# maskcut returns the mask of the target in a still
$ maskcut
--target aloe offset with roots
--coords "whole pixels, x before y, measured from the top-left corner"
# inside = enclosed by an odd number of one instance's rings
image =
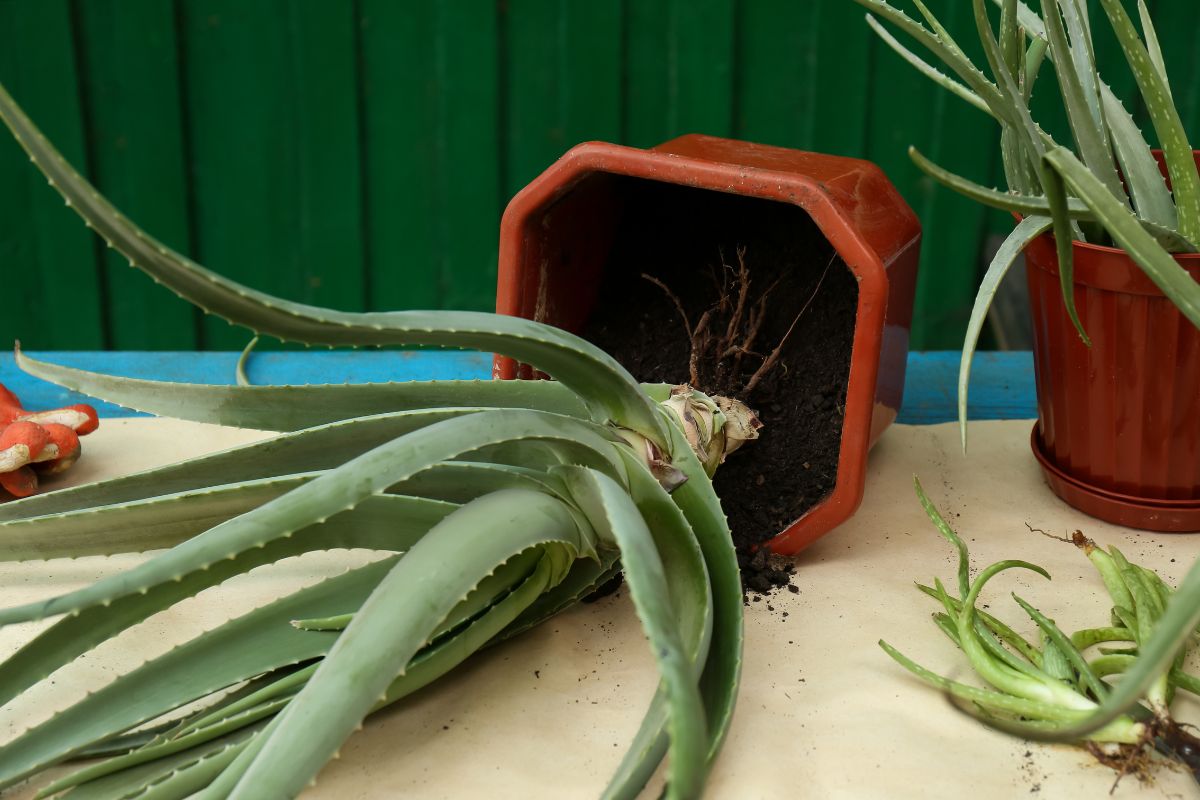
[[[1101,548],[1078,531],[1066,541],[1081,550],[1096,569],[1113,603],[1104,624],[1067,635],[1046,615],[1014,593],[1013,598],[1039,630],[1038,644],[1028,641],[1000,619],[977,608],[982,591],[993,578],[1010,569],[1030,570],[1049,580],[1045,569],[1022,560],[1002,560],[983,569],[972,579],[968,547],[913,480],[919,500],[936,529],[957,551],[956,596],[936,578],[932,586],[917,587],[939,603],[943,610],[933,616],[937,627],[963,652],[975,673],[989,685],[985,689],[945,678],[925,668],[882,639],[878,644],[897,662],[923,680],[960,701],[964,708],[989,724],[1033,738],[1084,742],[1095,755],[1124,773],[1144,770],[1148,748],[1153,747],[1186,765],[1200,782],[1200,741],[1172,718],[1169,707],[1178,689],[1200,694],[1200,678],[1184,670],[1187,656],[1200,641],[1200,567],[1194,566],[1178,592],[1151,570],[1129,562],[1117,547]],[[1116,688],[1105,679],[1111,675],[1122,678]]]
[[[633,797],[667,756],[667,796],[696,797],[726,734],[737,690],[742,645],[741,588],[728,528],[707,476],[747,429],[705,395],[661,386],[641,387],[612,358],[573,335],[523,319],[468,312],[345,313],[291,303],[231,282],[170,250],[131,223],[74,171],[0,87],[0,114],[48,181],[104,240],[152,277],[213,315],[279,339],[326,345],[418,344],[477,348],[509,355],[554,376],[556,382],[454,382],[263,387],[182,385],[105,376],[17,357],[21,367],[34,374],[133,408],[188,419],[281,432],[275,438],[154,470],[0,506],[0,558],[22,560],[167,549],[131,569],[70,593],[0,611],[0,624],[60,618],[0,665],[0,702],[9,702],[77,657],[161,610],[255,567],[311,551],[356,548],[383,551],[386,557],[258,607],[146,663],[0,747],[0,788],[77,757],[106,757],[41,790],[79,797],[292,797],[306,787],[366,715],[431,683],[475,651],[537,625],[623,570],[661,674],[660,687],[605,796]],[[183,719],[162,720],[190,705]]]
[[[1087,0],[1040,0],[1041,16],[1020,0],[992,0],[1000,10],[998,28],[989,16],[987,0],[970,0],[988,71],[976,65],[921,0],[912,0],[923,21],[915,20],[885,0],[853,0],[868,9],[867,22],[888,45],[923,74],[997,121],[1008,191],[990,189],[941,168],[912,148],[909,152],[917,166],[935,180],[979,202],[1018,214],[1023,218],[996,253],[981,283],[968,325],[960,369],[958,408],[964,448],[966,444],[967,396],[971,362],[989,306],[1005,274],[1028,243],[1050,230],[1055,237],[1064,302],[1068,315],[1085,342],[1089,341],[1076,311],[1072,286],[1072,241],[1121,246],[1189,321],[1200,327],[1200,287],[1171,255],[1196,252],[1200,242],[1200,173],[1173,99],[1158,40],[1144,0],[1137,0],[1141,36],[1121,0],[1100,0],[1100,5],[1122,49],[1162,149],[1162,158],[1171,182],[1168,188],[1153,152],[1130,113],[1097,72]],[[1033,120],[1028,103],[1047,61],[1054,70],[1072,134],[1074,150],[1059,143]],[[942,61],[952,75],[942,71],[899,42],[878,19],[886,20]]]

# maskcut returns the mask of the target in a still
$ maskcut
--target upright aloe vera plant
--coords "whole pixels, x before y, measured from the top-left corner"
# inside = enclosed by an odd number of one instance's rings
[[[167,549],[129,570],[67,594],[0,611],[0,624],[60,618],[0,665],[0,702],[9,702],[77,657],[163,609],[255,567],[310,551],[349,548],[383,551],[387,557],[258,607],[148,662],[0,747],[0,789],[78,756],[105,758],[43,788],[44,796],[73,788],[71,797],[276,798],[299,794],[368,713],[408,695],[446,673],[475,651],[537,625],[622,569],[661,673],[661,685],[605,797],[632,797],[668,755],[667,795],[697,797],[725,735],[734,704],[741,660],[741,592],[730,534],[706,473],[726,450],[723,413],[702,395],[671,400],[665,387],[642,388],[605,353],[557,329],[510,317],[458,312],[345,313],[291,303],[233,283],[173,252],[131,223],[74,171],[0,87],[0,114],[49,182],[104,240],[152,277],[212,314],[279,339],[326,345],[424,344],[493,350],[535,365],[558,382],[455,382],[277,387],[180,385],[103,376],[18,357],[23,369],[134,408],[181,418],[279,431],[277,438],[142,473],[0,506],[0,558],[22,560]],[[703,430],[685,430],[672,411],[702,409]],[[195,708],[181,718],[162,721],[191,703]]]
[[[1072,288],[1072,240],[1122,247],[1192,324],[1200,326],[1200,287],[1171,255],[1195,252],[1200,241],[1200,175],[1172,95],[1156,34],[1144,1],[1137,0],[1142,36],[1120,0],[1099,0],[1125,55],[1158,138],[1171,187],[1165,183],[1156,158],[1130,113],[1097,72],[1087,0],[1041,0],[1041,17],[1019,0],[993,0],[1000,10],[998,31],[989,16],[987,0],[970,0],[988,71],[977,67],[922,0],[912,0],[924,22],[917,21],[884,0],[854,0],[869,10],[867,21],[884,42],[927,77],[997,121],[1008,191],[991,189],[949,172],[910,148],[914,162],[933,179],[981,203],[1015,213],[1023,218],[998,250],[983,279],[968,325],[959,376],[959,415],[965,447],[967,396],[971,362],[988,309],[1003,277],[1025,247],[1037,237],[1053,229],[1059,261],[1059,274],[1068,315],[1085,342],[1089,339],[1078,318]],[[1033,120],[1028,103],[1046,60],[1052,63],[1072,133],[1074,150],[1059,143]],[[953,75],[946,74],[898,41],[878,19],[886,20],[941,60]]]

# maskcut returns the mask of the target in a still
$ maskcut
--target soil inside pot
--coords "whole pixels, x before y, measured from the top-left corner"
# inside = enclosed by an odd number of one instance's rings
[[[748,302],[754,303],[769,287],[762,322],[749,354],[734,369],[729,359],[719,375],[714,362],[700,365],[700,390],[742,398],[764,422],[761,437],[730,456],[718,471],[713,483],[729,519],[747,590],[764,593],[789,582],[791,564],[770,558],[756,547],[773,537],[828,495],[835,483],[858,297],[857,282],[804,211],[788,204],[640,181],[626,198],[625,211],[583,336],[609,352],[637,378],[647,382],[687,383],[692,344],[687,331],[731,289],[730,275],[737,272],[739,250],[749,274]],[[777,364],[747,394],[744,388],[769,352],[784,341]],[[710,328],[723,332],[726,315],[712,314]],[[685,324],[673,298],[677,298],[689,322]],[[641,276],[653,276],[661,286]]]

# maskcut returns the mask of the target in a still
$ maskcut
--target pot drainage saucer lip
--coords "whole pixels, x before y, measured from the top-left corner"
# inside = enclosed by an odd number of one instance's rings
[[[1051,461],[1042,448],[1035,423],[1031,435],[1031,448],[1052,491],[1070,505],[1090,515],[1110,523],[1151,531],[1172,533],[1195,532],[1200,531],[1200,500],[1168,500],[1130,496],[1093,486],[1067,474]]]

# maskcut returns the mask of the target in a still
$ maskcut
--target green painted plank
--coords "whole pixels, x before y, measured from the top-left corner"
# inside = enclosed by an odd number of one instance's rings
[[[395,3],[390,0],[363,0],[360,19],[365,183],[367,202],[367,234],[373,308],[452,307],[491,310],[494,306],[500,197],[499,95],[497,78],[498,32],[495,3],[473,0],[451,3]]]
[[[191,152],[198,255],[207,264],[229,276],[292,299],[349,310],[362,309],[364,301],[357,82],[353,7],[347,3],[324,3],[319,0],[196,0],[181,5],[188,129]],[[240,347],[248,337],[218,320],[207,319],[203,343],[214,348]]]
[[[925,232],[922,243],[921,269],[916,299],[912,347],[922,349],[951,349],[961,346],[980,277],[980,251],[986,208],[942,187],[929,187],[926,176],[911,172],[908,179],[917,181],[918,212]],[[990,117],[926,81],[927,94],[920,99],[919,112],[930,117],[926,154],[944,167],[985,183],[992,177],[992,162],[998,146],[998,128]],[[942,10],[941,18],[953,37],[966,48],[976,31],[970,4],[960,2]],[[879,57],[893,62],[895,55],[888,53]]]
[[[620,5],[614,2],[579,3],[572,0],[515,0],[502,7],[500,21],[505,107],[503,115],[504,193],[510,197],[576,143],[592,140],[618,141],[620,134],[622,65]]]
[[[927,267],[932,263],[928,254],[938,248],[938,238],[945,232],[929,227],[927,218],[936,194],[944,190],[937,187],[918,170],[906,154],[912,145],[927,153],[932,153],[939,139],[941,116],[945,113],[947,100],[945,92],[907,65],[882,42],[872,37],[866,71],[869,77],[869,103],[865,149],[858,154],[878,164],[896,185],[923,223],[922,257],[917,286],[911,343],[914,348],[924,348],[930,319],[942,313],[941,287],[944,278]],[[944,21],[949,22],[949,14],[944,3],[930,4]],[[860,14],[860,26],[867,27]]]
[[[498,83],[496,77],[499,50],[497,3],[478,0],[439,3],[439,74],[442,106],[439,131],[444,151],[439,178],[441,184],[438,220],[445,281],[444,304],[451,308],[494,311],[499,224],[501,213],[499,171],[500,157]]]
[[[368,307],[372,310],[441,307],[442,290],[439,226],[440,206],[433,200],[440,160],[444,159],[438,124],[441,87],[436,77],[437,50],[437,8],[435,3],[400,4],[390,0],[362,0],[359,33],[365,243],[368,281]]]
[[[0,268],[5,276],[5,309],[0,315],[0,347],[7,348],[18,337],[29,347],[55,349],[71,347],[100,348],[105,345],[101,314],[102,303],[94,239],[33,166],[6,130],[0,132]],[[67,0],[46,0],[36,3],[8,0],[0,3],[0,28],[5,40],[0,52],[0,79],[68,159],[86,173],[88,169],[77,82],[73,35]]]
[[[1200,148],[1200,50],[1197,46],[1197,21],[1196,6],[1193,0],[1158,0],[1150,5],[1155,27],[1158,33],[1171,88],[1186,131],[1190,137],[1193,148]],[[1148,124],[1142,124],[1147,136],[1152,136],[1152,130]]]
[[[759,0],[738,5],[736,26],[735,113],[733,132],[736,137],[779,146],[813,149],[821,118],[818,109],[818,55],[822,37],[820,22],[821,5],[817,2],[797,3],[792,0]]]
[[[171,5],[154,0],[92,0],[76,5],[78,30],[84,42],[79,74],[85,93],[93,177],[103,193],[143,228],[176,249],[189,253],[186,165],[182,127],[174,11]],[[105,249],[105,273],[110,347],[121,349],[188,350],[197,345],[197,312],[189,305],[133,269],[119,253]]]
[[[701,133],[728,137],[733,129],[733,63],[735,38],[733,0],[663,0],[659,2],[633,2],[626,6],[624,37],[626,52],[626,75],[623,137],[628,144],[647,147],[686,133]]]
[[[865,22],[862,7],[849,0],[806,0],[817,6],[817,24],[819,31],[817,45],[814,84],[815,99],[814,108],[821,117],[810,146],[815,151],[863,158],[867,151],[867,137],[871,92],[869,73],[874,36]]]

